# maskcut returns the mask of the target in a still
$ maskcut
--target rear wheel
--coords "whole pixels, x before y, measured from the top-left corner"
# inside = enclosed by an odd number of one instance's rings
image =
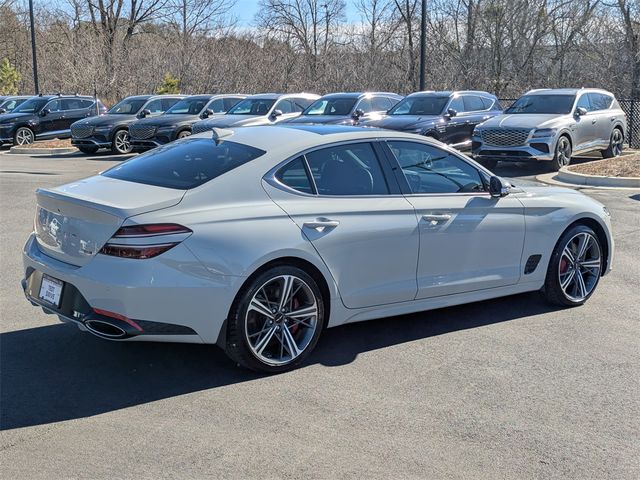
[[[92,154],[97,152],[98,151],[98,147],[86,146],[78,146],[78,149],[82,152],[86,154]]]
[[[614,128],[611,134],[609,146],[607,149],[602,151],[603,158],[612,158],[617,157],[621,155],[623,150],[624,138],[623,132],[618,128]]]
[[[28,145],[34,143],[35,137],[34,133],[30,128],[26,127],[21,127],[16,130],[14,137],[14,145]]]
[[[556,305],[569,306],[581,305],[592,295],[599,281],[603,266],[602,247],[596,234],[592,229],[584,225],[577,225],[565,232],[557,243],[550,260],[543,290],[543,294],[548,301]]]
[[[292,266],[277,266],[267,270],[256,277],[241,291],[232,308],[228,319],[226,352],[234,361],[247,368],[268,373],[279,373],[293,369],[305,359],[315,347],[325,323],[325,314],[324,301],[320,290],[314,279],[303,270]]]
[[[556,144],[554,157],[551,163],[551,169],[558,172],[561,168],[570,164],[572,153],[572,148],[570,140],[567,136],[563,135],[564,136],[560,136]]]
[[[132,146],[130,142],[130,138],[127,130],[123,129],[119,129],[115,134],[113,138],[112,145],[112,152],[120,154],[126,154],[132,152]]]

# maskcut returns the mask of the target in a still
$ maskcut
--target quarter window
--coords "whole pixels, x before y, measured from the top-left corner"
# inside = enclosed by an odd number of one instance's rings
[[[428,145],[402,141],[389,141],[388,144],[401,167],[413,194],[421,194],[460,193],[473,192],[484,192],[484,186],[479,172],[474,167],[458,157],[444,150]]]
[[[298,157],[279,170],[276,177],[281,183],[295,190],[305,193],[310,194],[314,193],[312,186],[305,167],[303,157]]]
[[[381,167],[372,146],[368,143],[356,143],[349,145],[343,145],[317,150],[306,155],[307,160],[319,194],[324,195],[384,195],[390,193]]]
[[[461,98],[463,98],[464,107],[464,111],[468,112],[477,111],[481,111],[485,109],[484,105],[481,98],[477,96],[469,95],[465,95]]]
[[[590,93],[588,94],[591,105],[593,111],[606,110],[610,108],[613,100],[611,96],[605,94],[597,93]]]

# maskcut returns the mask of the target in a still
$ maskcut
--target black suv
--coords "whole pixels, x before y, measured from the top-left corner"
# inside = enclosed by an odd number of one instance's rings
[[[71,134],[70,128],[72,123],[80,119],[104,113],[106,109],[102,103],[90,96],[68,95],[42,95],[30,98],[16,108],[10,113],[0,115],[0,143],[12,143],[16,145],[23,145],[30,144],[37,140],[57,138],[69,138]]]
[[[139,151],[145,150],[168,143],[174,140],[189,136],[192,132],[192,124],[199,120],[208,118],[212,115],[225,113],[238,102],[247,96],[233,93],[228,95],[194,95],[183,99],[175,104],[163,114],[157,117],[140,119],[129,125],[129,132],[131,144],[134,150]]]
[[[359,122],[363,126],[378,127],[412,133],[431,137],[457,148],[470,148],[472,134],[476,125],[492,117],[502,113],[502,108],[496,96],[482,91],[426,91],[410,94],[392,108],[383,119]]]
[[[108,148],[119,155],[132,152],[128,130],[129,124],[141,118],[160,115],[185,97],[181,95],[140,95],[125,98],[111,108],[105,115],[77,122],[71,126],[72,136],[71,143],[85,153],[94,153],[100,148]]]
[[[335,93],[324,95],[303,111],[301,115],[292,119],[282,122],[288,124],[331,124],[354,125],[362,121],[379,119],[403,98],[399,94],[384,92],[356,92],[354,93]]]

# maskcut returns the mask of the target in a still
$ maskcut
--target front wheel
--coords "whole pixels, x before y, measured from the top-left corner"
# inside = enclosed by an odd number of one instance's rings
[[[550,260],[543,290],[543,294],[550,303],[563,306],[571,306],[582,305],[593,293],[599,281],[603,266],[602,247],[596,234],[592,229],[584,225],[577,225],[565,232],[557,243]]]
[[[245,286],[234,303],[228,318],[226,352],[229,357],[241,365],[253,370],[269,373],[279,373],[293,369],[303,361],[315,347],[325,323],[325,310],[323,297],[315,280],[308,274],[299,268],[291,266],[276,266],[260,274]]]
[[[568,137],[563,135],[558,140],[556,144],[555,153],[553,160],[551,162],[551,169],[558,172],[561,168],[570,164],[572,153],[572,148],[571,143]]]
[[[602,151],[602,156],[607,159],[617,157],[621,155],[623,150],[624,138],[622,131],[618,128],[614,128],[612,132],[610,137],[610,141],[609,145],[607,149]]]
[[[113,139],[112,144],[112,152],[119,154],[127,154],[132,152],[132,146],[130,142],[130,138],[127,130],[121,129],[116,132]]]
[[[187,137],[191,135],[191,132],[188,130],[182,130],[184,131],[179,132],[177,136],[177,139],[182,139]]]
[[[32,130],[26,127],[21,127],[17,129],[17,130],[14,136],[14,145],[29,145],[35,142],[35,136]]]

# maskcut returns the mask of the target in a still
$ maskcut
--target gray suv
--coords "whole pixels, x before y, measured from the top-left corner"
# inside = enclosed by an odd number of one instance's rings
[[[488,168],[494,168],[499,160],[515,161],[534,160],[548,161],[554,171],[569,164],[573,155],[595,150],[600,150],[605,159],[621,155],[627,126],[625,115],[612,93],[598,89],[543,89],[530,91],[520,98],[501,115],[492,118],[478,125],[474,130],[472,141],[473,157]]]

